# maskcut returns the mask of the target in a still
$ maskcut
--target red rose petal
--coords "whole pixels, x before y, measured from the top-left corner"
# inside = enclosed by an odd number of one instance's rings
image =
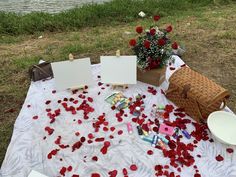
[[[44,103],[47,105],[51,103],[51,102],[52,101],[48,100]]]
[[[229,153],[233,153],[235,151],[231,148],[227,148],[226,151]]]
[[[93,102],[93,98],[89,97],[86,99],[90,102]]]
[[[155,171],[162,171],[163,167],[162,165],[156,165],[155,167]]]
[[[97,156],[93,156],[92,159],[94,161],[98,161],[98,157]]]
[[[72,166],[69,166],[67,169],[69,172],[72,171]]]
[[[101,142],[105,140],[105,138],[96,138],[95,141],[97,142]]]
[[[216,156],[216,160],[219,161],[219,162],[224,160],[224,159],[221,155],[217,155],[219,156]]]
[[[92,173],[91,176],[92,177],[100,177],[100,174],[96,173]]]
[[[105,141],[104,143],[104,147],[105,146],[109,147],[111,145],[109,141]]]
[[[149,155],[153,155],[153,151],[152,150],[148,150],[147,153]]]
[[[38,116],[33,116],[33,118],[31,119],[37,120],[38,118]]]
[[[65,176],[65,173],[67,169],[65,168],[67,167],[62,167],[60,171],[60,174],[63,176]]]
[[[118,136],[119,135],[123,134],[123,130],[119,130],[118,132]]]
[[[93,139],[94,137],[95,136],[91,133],[89,133],[88,136],[89,139]]]
[[[78,136],[80,135],[80,132],[75,132],[75,135]]]
[[[79,175],[73,174],[72,177],[81,177]]]
[[[138,169],[136,165],[134,164],[133,163],[130,167],[130,170],[135,171]]]
[[[128,172],[126,168],[123,168],[122,173],[123,171],[123,175],[127,175],[128,173]]]
[[[85,142],[86,138],[85,137],[81,137],[80,140],[82,143]]]
[[[114,170],[107,173],[111,176],[109,177],[116,177],[118,172],[116,171],[118,170]]]

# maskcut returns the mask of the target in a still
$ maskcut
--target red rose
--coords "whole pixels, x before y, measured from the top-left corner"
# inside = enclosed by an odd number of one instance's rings
[[[170,24],[166,29],[166,30],[168,33],[172,31],[172,26]]]
[[[137,26],[139,27],[136,27],[136,32],[140,34],[143,32],[143,28],[141,26]]]
[[[145,48],[149,49],[151,44],[150,41],[146,40],[145,39],[144,44]]]
[[[156,33],[156,29],[152,28],[150,31],[150,33],[153,37]]]
[[[130,47],[131,46],[135,46],[137,43],[135,39],[131,39],[129,42]]]
[[[154,60],[150,63],[150,67],[149,65],[150,69],[154,69],[158,67],[160,64],[160,62]]]
[[[178,49],[178,45],[177,42],[174,42],[172,45],[172,49],[176,49],[174,50]]]
[[[152,18],[154,18],[154,21],[158,21],[160,18],[160,16],[156,15]]]
[[[161,39],[158,40],[158,44],[159,46],[163,46],[167,43],[166,42],[165,40],[161,38]]]

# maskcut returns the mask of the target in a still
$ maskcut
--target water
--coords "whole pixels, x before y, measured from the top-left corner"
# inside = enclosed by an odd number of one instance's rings
[[[56,13],[62,11],[73,8],[77,6],[80,6],[86,3],[92,3],[92,2],[96,3],[100,3],[109,0],[0,0],[0,11],[12,12],[23,13],[28,13],[34,11],[40,11],[52,13]]]

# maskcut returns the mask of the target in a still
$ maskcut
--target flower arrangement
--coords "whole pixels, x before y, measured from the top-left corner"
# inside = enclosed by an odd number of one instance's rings
[[[166,66],[169,60],[170,61],[171,60],[172,50],[177,50],[178,46],[177,42],[176,42],[171,43],[171,41],[167,36],[172,30],[172,26],[170,25],[165,28],[167,29],[159,29],[156,25],[152,25],[149,29],[144,31],[144,30],[142,26],[138,26],[136,27],[136,31],[139,35],[137,40],[132,38],[129,42],[129,44],[132,48],[134,52],[137,56],[137,64],[138,68],[144,71],[153,69],[158,68],[162,68]],[[160,16],[155,15],[153,18],[156,23],[160,20]]]

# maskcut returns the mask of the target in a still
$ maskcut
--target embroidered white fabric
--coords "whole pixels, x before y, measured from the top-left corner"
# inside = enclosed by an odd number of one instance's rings
[[[61,176],[59,172],[63,166],[67,167],[71,165],[73,168],[71,172],[66,172],[65,176],[70,177],[74,174],[78,174],[82,177],[90,177],[92,173],[98,172],[103,177],[109,176],[107,171],[118,170],[118,177],[123,177],[122,169],[127,168],[129,177],[155,177],[154,165],[165,165],[170,163],[169,158],[164,158],[161,150],[153,148],[150,144],[142,140],[138,135],[136,131],[135,126],[131,120],[134,116],[130,115],[128,109],[124,110],[128,115],[122,122],[118,122],[115,116],[116,111],[111,110],[110,105],[103,100],[114,91],[110,87],[104,86],[104,90],[100,87],[96,85],[88,89],[86,96],[92,97],[95,101],[91,104],[95,111],[89,114],[89,119],[84,121],[82,110],[75,115],[65,111],[62,106],[57,103],[57,100],[65,98],[73,98],[78,99],[78,94],[73,95],[68,91],[57,92],[53,95],[54,85],[54,79],[43,82],[41,81],[31,83],[28,93],[20,113],[15,122],[13,134],[2,165],[0,173],[0,177],[27,177],[31,170],[35,170],[50,177],[56,177]],[[225,149],[229,147],[216,141],[212,143],[208,141],[202,141],[197,144],[198,147],[191,153],[195,158],[195,162],[202,177],[236,177],[236,148],[231,146],[234,150],[233,154],[227,153]],[[147,91],[148,84],[139,82],[135,85],[131,85],[123,93],[128,97],[132,97],[139,93],[146,95],[144,113],[149,116],[153,104],[165,105],[170,103],[161,92],[161,88],[165,90],[168,86],[168,82],[163,83],[161,87],[154,87],[157,91],[157,95],[153,95]],[[71,145],[79,140],[81,136],[86,136],[86,140],[89,133],[93,133],[95,137],[105,137],[111,144],[106,155],[104,155],[99,151],[105,142],[84,143],[81,148],[72,152],[71,147],[61,150],[51,159],[47,158],[48,153],[54,149],[60,149],[54,142],[58,136],[62,136],[61,143]],[[113,126],[116,128],[114,132],[109,131],[107,132],[100,130],[99,133],[95,133],[91,123],[102,113],[106,113],[106,119],[109,123],[109,127]],[[195,173],[194,167],[183,167],[180,173],[174,168],[170,166],[169,170],[174,172],[182,177],[192,177]],[[61,114],[53,124],[49,124],[49,120],[47,116],[46,108],[50,108],[54,110],[61,108]],[[99,81],[100,65],[92,65],[94,80]],[[179,68],[184,62],[175,55],[175,63],[171,67]],[[133,134],[128,134],[126,122],[132,122],[134,129]],[[44,129],[47,125],[55,129],[54,133],[49,137]],[[218,162],[215,158],[219,153],[224,157],[224,161]],[[136,172],[129,169],[131,164],[136,164],[138,168]],[[190,132],[195,129],[190,123],[186,129]],[[174,72],[168,68],[167,71],[167,79]],[[193,142],[193,138],[190,140],[183,138],[183,142],[188,143]],[[147,150],[151,150],[155,153],[152,155],[147,155]],[[98,156],[98,161],[96,162],[91,159],[94,156]],[[46,100],[52,100],[49,105],[44,104]],[[122,135],[117,134],[118,130],[124,130]],[[84,122],[80,125],[77,122],[78,118]],[[80,137],[74,135],[79,131],[81,135]],[[175,119],[175,115],[171,114],[170,119]],[[37,121],[31,118],[38,115]],[[109,138],[110,134],[114,136],[114,140]],[[197,158],[197,154],[201,154],[201,158]],[[80,98],[78,105],[83,101]],[[48,138],[43,140],[44,135]]]

